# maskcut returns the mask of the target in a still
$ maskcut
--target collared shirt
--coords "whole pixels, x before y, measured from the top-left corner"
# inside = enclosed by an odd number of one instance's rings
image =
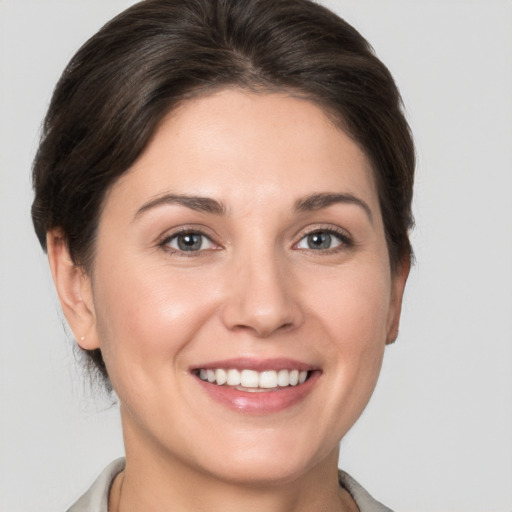
[[[119,458],[108,465],[85,494],[73,505],[69,508],[67,512],[108,512],[108,500],[110,488],[114,479],[125,468],[125,458]],[[392,511],[371,497],[365,489],[346,473],[340,470],[339,473],[339,479],[340,485],[348,491],[354,500],[361,512],[392,512]]]

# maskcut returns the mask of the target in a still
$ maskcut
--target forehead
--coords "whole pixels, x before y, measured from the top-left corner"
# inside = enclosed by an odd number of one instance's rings
[[[288,197],[291,204],[298,197],[313,193],[333,191],[365,196],[364,200],[371,203],[377,199],[371,167],[363,151],[345,132],[338,128],[318,105],[310,101],[282,93],[249,92],[236,89],[225,89],[208,95],[196,97],[186,101],[164,118],[144,152],[128,171],[114,186],[112,192],[133,192],[145,198],[171,192],[206,195],[235,201],[244,197],[252,200],[270,198],[282,200]]]

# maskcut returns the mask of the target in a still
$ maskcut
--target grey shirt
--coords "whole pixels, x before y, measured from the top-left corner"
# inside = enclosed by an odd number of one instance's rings
[[[69,508],[67,512],[108,512],[108,498],[111,485],[116,475],[124,469],[125,465],[125,458],[119,458],[108,465],[85,494],[73,505]],[[339,473],[339,484],[349,492],[359,508],[360,512],[392,512],[392,511],[371,497],[364,488],[359,485],[355,480],[346,473],[340,470]]]

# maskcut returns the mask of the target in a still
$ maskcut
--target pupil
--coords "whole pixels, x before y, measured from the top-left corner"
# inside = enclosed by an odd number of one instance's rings
[[[201,235],[195,234],[183,234],[178,237],[178,246],[181,250],[185,251],[200,250],[202,243],[201,239]]]
[[[308,244],[310,248],[315,249],[329,249],[331,245],[331,234],[323,232],[317,232],[319,233],[314,233],[308,236]]]

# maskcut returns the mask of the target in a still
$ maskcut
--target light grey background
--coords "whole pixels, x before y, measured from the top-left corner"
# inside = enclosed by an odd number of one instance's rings
[[[324,2],[357,27],[367,37],[396,78],[404,98],[417,143],[419,161],[415,205],[417,225],[413,240],[418,260],[408,284],[400,336],[396,344],[388,348],[381,379],[367,411],[343,442],[340,465],[359,479],[380,500],[400,512],[510,512],[512,508],[512,37],[512,2],[504,0],[333,0]],[[39,126],[58,75],[77,48],[110,17],[133,2],[112,0],[0,0],[0,510],[7,512],[62,512],[92,481],[105,464],[123,452],[117,409],[105,409],[105,402],[91,396],[78,372],[62,325],[45,258],[32,231],[29,213],[31,198],[29,170],[37,142]]]

